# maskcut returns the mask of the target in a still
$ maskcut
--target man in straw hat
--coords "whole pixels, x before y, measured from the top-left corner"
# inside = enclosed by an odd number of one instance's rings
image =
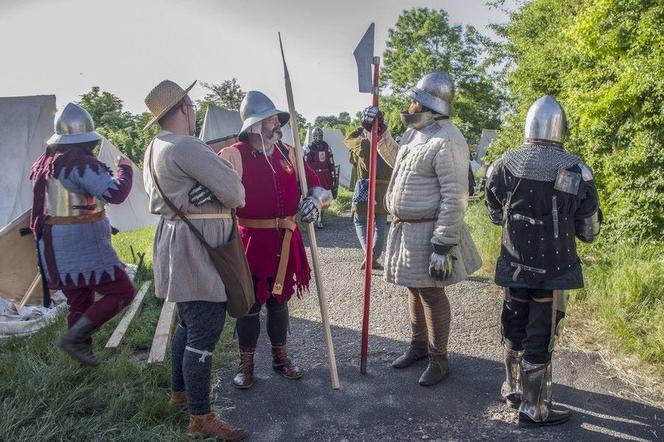
[[[171,404],[189,408],[190,418],[188,430],[191,436],[210,437],[233,441],[244,439],[248,432],[222,422],[210,409],[209,396],[213,352],[224,325],[227,298],[224,285],[202,243],[179,217],[165,200],[161,192],[195,225],[212,247],[229,242],[233,226],[230,210],[244,205],[244,189],[239,176],[226,161],[220,158],[204,143],[193,136],[196,116],[194,106],[187,93],[195,83],[184,89],[172,81],[164,80],[147,95],[145,102],[153,117],[146,128],[157,122],[162,129],[147,148],[144,163],[144,182],[149,195],[151,212],[162,215],[155,234],[154,256],[155,293],[159,296],[176,303],[180,321],[172,339],[172,350]]]
[[[89,113],[76,104],[68,103],[55,120],[55,133],[47,142],[47,149],[33,165],[31,179],[34,183],[31,227],[38,242],[40,254],[49,288],[62,290],[69,304],[68,331],[55,343],[84,366],[97,366],[99,362],[91,351],[92,333],[114,316],[134,298],[133,285],[112,247],[110,222],[105,215],[104,204],[121,204],[129,194],[132,184],[131,161],[119,156],[117,176],[113,177],[111,170],[94,156],[93,150],[102,138],[94,129],[94,123]],[[102,298],[95,302],[95,293],[101,294]]]
[[[298,379],[302,377],[302,370],[291,362],[287,354],[286,343],[288,327],[288,301],[295,292],[299,297],[310,282],[310,270],[302,238],[294,216],[299,212],[303,221],[308,223],[316,220],[321,210],[329,204],[332,196],[330,192],[320,187],[318,179],[312,169],[305,167],[310,194],[303,197],[300,193],[293,149],[281,143],[282,128],[290,118],[289,113],[277,110],[271,100],[260,91],[249,91],[242,101],[240,111],[243,124],[239,136],[239,142],[221,151],[221,157],[229,160],[242,178],[247,194],[247,205],[238,211],[240,230],[250,268],[255,282],[256,303],[247,315],[237,321],[237,327],[241,360],[239,370],[233,381],[236,387],[242,389],[250,388],[253,384],[253,366],[254,354],[260,331],[259,313],[264,303],[267,308],[267,331],[272,345],[273,369],[288,379]]]

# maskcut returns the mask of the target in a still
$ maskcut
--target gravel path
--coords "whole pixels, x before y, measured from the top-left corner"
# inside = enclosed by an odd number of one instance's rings
[[[342,216],[329,221],[325,229],[318,234],[325,288],[328,295],[332,330],[342,388],[339,392],[331,390],[315,286],[304,299],[291,301],[291,334],[289,345],[292,357],[306,372],[301,381],[288,381],[273,373],[267,336],[263,328],[256,358],[256,382],[251,390],[237,391],[231,385],[234,368],[222,373],[218,390],[219,404],[228,420],[250,430],[252,441],[469,440],[657,440],[664,437],[664,411],[624,397],[629,387],[614,377],[595,354],[568,350],[563,344],[554,357],[555,399],[574,410],[573,420],[562,426],[546,429],[525,430],[515,426],[516,414],[498,400],[503,371],[500,355],[499,319],[501,300],[496,287],[489,282],[475,277],[448,289],[453,315],[450,343],[450,376],[438,386],[424,388],[416,384],[425,363],[403,370],[392,369],[388,364],[404,350],[410,337],[405,289],[382,282],[381,272],[375,272],[372,292],[368,375],[359,375],[359,350],[363,273],[359,268],[362,257],[350,217]]]

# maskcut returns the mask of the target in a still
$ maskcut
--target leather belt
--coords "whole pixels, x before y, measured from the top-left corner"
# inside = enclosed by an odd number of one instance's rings
[[[91,214],[87,214],[70,216],[49,216],[45,222],[46,224],[53,225],[66,225],[79,224],[92,223],[101,220],[105,218],[105,210]]]
[[[256,219],[238,218],[238,224],[243,227],[247,228],[264,229],[283,229],[284,233],[277,272],[273,288],[272,293],[276,295],[281,295],[283,291],[283,286],[289,257],[291,241],[293,231],[298,227],[294,217],[292,217],[265,219]]]
[[[434,222],[438,220],[436,218],[424,219],[406,220],[398,218],[394,216],[393,216],[392,220],[392,224],[407,223],[419,223]]]
[[[205,219],[209,220],[222,219],[232,219],[232,215],[230,210],[225,210],[218,213],[189,213],[183,214],[189,219]],[[173,214],[170,219],[173,220],[181,220],[177,214]]]

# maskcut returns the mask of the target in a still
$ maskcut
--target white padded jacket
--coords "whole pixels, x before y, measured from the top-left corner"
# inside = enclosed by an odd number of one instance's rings
[[[394,141],[389,131],[385,132],[378,144],[378,151],[386,162],[394,167],[386,198],[386,205],[390,214],[401,222],[393,222],[388,235],[384,277],[387,282],[409,287],[442,287],[462,281],[481,267],[481,260],[463,218],[468,201],[469,150],[463,135],[451,121],[446,119],[436,121],[419,130],[409,129],[403,135],[400,146]],[[433,244],[454,246],[450,253],[453,260],[453,274],[445,281],[434,280],[428,273],[430,256],[433,251]]]

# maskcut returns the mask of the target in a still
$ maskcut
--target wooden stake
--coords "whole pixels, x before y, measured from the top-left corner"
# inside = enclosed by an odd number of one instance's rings
[[[113,351],[117,350],[131,322],[134,318],[139,310],[143,302],[143,300],[151,284],[151,281],[146,281],[142,286],[132,302],[127,309],[123,317],[109,339],[105,347],[107,349]]]
[[[18,306],[18,310],[22,309],[26,304],[28,300],[32,295],[41,281],[41,275],[42,274],[38,273],[37,274],[30,285],[20,302]]]
[[[175,308],[176,304],[165,300],[163,304],[153,340],[149,356],[147,362],[150,364],[162,364],[165,358],[167,348],[170,337],[170,334],[174,317]]]

